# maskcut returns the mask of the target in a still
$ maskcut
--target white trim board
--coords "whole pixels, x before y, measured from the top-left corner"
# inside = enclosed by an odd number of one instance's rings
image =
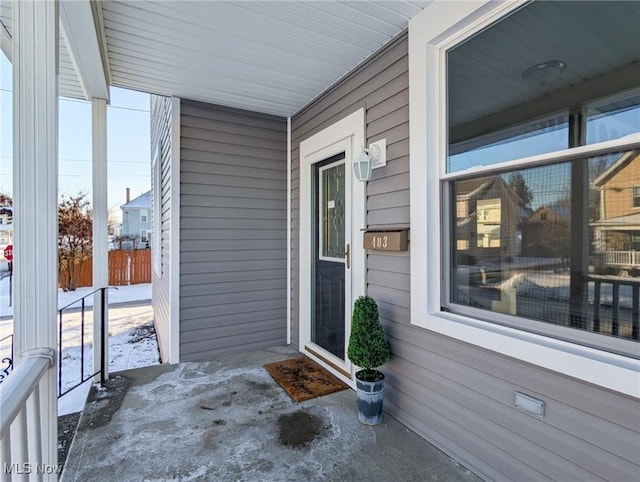
[[[170,189],[171,197],[170,243],[170,346],[169,363],[174,364],[180,361],[179,349],[180,345],[180,139],[181,99],[177,97],[171,97],[171,185]]]
[[[411,263],[411,324],[538,366],[640,399],[640,364],[637,360],[566,342],[441,311],[441,240],[439,234],[443,226],[440,211],[442,161],[446,153],[446,73],[443,67],[446,50],[526,3],[520,0],[504,2],[482,0],[475,2],[454,2],[434,1],[409,22],[410,130],[410,191],[412,242]]]
[[[299,349],[303,352],[310,339],[311,276],[312,242],[311,212],[313,203],[311,197],[311,174],[313,164],[343,152],[345,153],[345,172],[351,188],[351,226],[350,230],[351,256],[351,301],[364,294],[366,278],[365,251],[360,240],[361,231],[366,225],[366,183],[356,181],[351,172],[351,161],[354,156],[365,143],[365,110],[362,108],[305,140],[300,143],[300,230],[299,271],[300,275],[299,300]],[[352,386],[354,381],[347,378],[320,359],[307,354]],[[352,368],[347,359],[344,369],[352,375]],[[347,341],[350,335],[348,323],[345,335]]]

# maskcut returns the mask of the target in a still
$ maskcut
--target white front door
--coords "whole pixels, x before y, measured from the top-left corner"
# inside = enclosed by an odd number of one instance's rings
[[[364,144],[364,110],[362,109],[300,143],[300,180],[301,184],[300,217],[300,349],[345,381],[352,381],[352,367],[346,356],[353,302],[356,297],[364,293],[365,259],[361,231],[364,227],[365,201],[365,185],[355,180],[352,171],[351,160]]]

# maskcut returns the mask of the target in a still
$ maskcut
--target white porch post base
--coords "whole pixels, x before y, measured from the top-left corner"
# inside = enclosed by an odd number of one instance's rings
[[[59,1],[14,0],[12,4],[13,20],[13,127],[14,263],[15,287],[14,336],[15,356],[17,364],[34,353],[56,350],[57,272],[57,220],[58,174],[57,146],[58,138],[58,45]],[[42,463],[53,466],[57,464],[57,416],[56,371],[54,363],[46,372],[41,380],[39,389],[40,401],[38,427],[30,427],[26,438],[34,440],[31,435],[41,435],[41,451],[28,451],[40,460],[15,460],[16,463]],[[57,475],[45,475],[46,480],[57,480]]]

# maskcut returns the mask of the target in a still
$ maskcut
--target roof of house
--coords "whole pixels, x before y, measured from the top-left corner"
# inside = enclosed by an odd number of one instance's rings
[[[120,206],[122,210],[123,209],[129,209],[133,208],[142,209],[151,209],[151,190],[147,191],[147,192]]]
[[[607,169],[594,180],[593,184],[596,186],[600,186],[602,185],[633,160],[640,158],[640,151],[636,150],[632,150],[621,155],[622,156]]]

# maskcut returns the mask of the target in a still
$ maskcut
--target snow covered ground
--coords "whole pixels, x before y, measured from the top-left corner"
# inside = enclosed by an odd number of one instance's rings
[[[153,324],[153,315],[151,305],[143,302],[151,298],[151,284],[119,287],[118,291],[110,290],[109,303],[125,303],[109,308],[109,371],[113,372],[159,364],[159,352]],[[80,339],[84,336],[85,346],[84,355],[84,375],[93,374],[93,333],[92,326],[93,318],[91,309],[85,311],[83,336],[82,331],[82,315],[77,309],[71,309],[63,314],[62,347],[62,388],[63,392],[77,383],[80,379],[82,363],[82,353]],[[59,399],[58,408],[59,415],[77,412],[81,410],[90,387],[88,382]],[[59,293],[58,306],[62,307],[91,292],[92,288],[82,288],[75,292]],[[7,316],[8,290],[4,278],[0,283],[0,314]],[[0,321],[0,340],[13,332],[13,320],[10,318]],[[10,339],[0,342],[0,360],[10,353]],[[86,299],[87,307],[92,305],[92,297]]]
[[[151,300],[151,283],[126,286],[113,287],[108,290],[109,305],[143,300]],[[0,282],[0,319],[8,318],[13,316],[13,301],[9,307],[10,277],[5,277]],[[58,291],[58,308],[62,308],[90,293],[94,290],[91,286],[83,288],[79,288],[75,291],[64,292],[61,290]],[[90,296],[85,301],[86,306],[92,306],[94,297]],[[71,307],[81,307],[79,302],[72,305]],[[14,291],[15,285],[12,289],[14,295]]]

